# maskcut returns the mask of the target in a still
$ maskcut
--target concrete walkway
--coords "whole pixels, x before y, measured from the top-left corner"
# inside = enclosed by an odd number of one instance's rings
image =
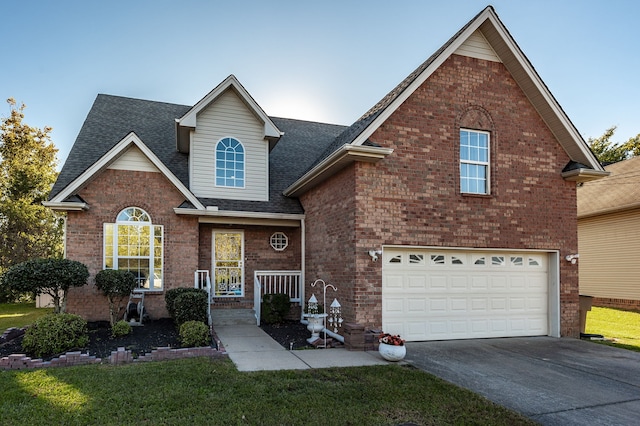
[[[296,350],[291,351],[284,348],[260,328],[254,325],[214,326],[214,330],[230,358],[234,363],[239,371],[284,370],[297,370],[315,368],[344,367],[379,365],[385,365],[389,363],[382,359],[377,351],[348,351],[343,348]]]

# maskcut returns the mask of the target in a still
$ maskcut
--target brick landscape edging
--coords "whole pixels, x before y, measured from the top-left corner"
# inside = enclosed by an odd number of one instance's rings
[[[212,337],[218,349],[211,347],[183,348],[173,349],[169,347],[164,347],[153,350],[149,353],[134,358],[131,350],[127,350],[120,346],[116,351],[112,351],[106,362],[115,365],[120,365],[138,362],[144,362],[181,359],[198,357],[223,358],[228,356],[216,334],[212,331]],[[39,358],[33,359],[23,354],[14,354],[0,358],[0,370],[11,370],[28,369],[48,367],[61,367],[94,364],[102,363],[102,358],[97,358],[88,354],[83,354],[79,351],[70,352],[48,361],[44,361]]]

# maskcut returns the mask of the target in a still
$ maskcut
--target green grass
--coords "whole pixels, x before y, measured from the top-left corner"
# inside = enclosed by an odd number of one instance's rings
[[[412,367],[399,365],[248,373],[238,372],[230,360],[200,359],[133,364],[123,366],[99,365],[27,371],[0,371],[0,422],[4,425],[117,425],[128,424],[173,425],[189,424],[202,425],[397,425],[408,421],[422,425],[457,424],[530,425],[534,423],[473,393],[454,386]]]
[[[594,307],[587,314],[586,326],[585,333],[600,334],[609,339],[614,339],[614,342],[603,342],[612,346],[616,346],[640,352],[640,312],[632,311],[627,311],[609,308]]]
[[[0,304],[0,334],[10,327],[17,327],[19,328],[31,324],[37,319],[53,311],[51,308],[35,308],[35,302],[32,303],[14,303]]]

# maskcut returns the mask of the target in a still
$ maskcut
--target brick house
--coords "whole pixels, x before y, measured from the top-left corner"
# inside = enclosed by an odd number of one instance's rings
[[[351,127],[269,117],[233,75],[227,78],[193,107],[103,95],[97,97],[52,191],[47,206],[67,212],[66,257],[84,262],[93,274],[106,267],[136,271],[151,317],[165,316],[164,291],[175,287],[199,285],[211,276],[214,309],[253,309],[264,292],[287,291],[294,302],[302,302],[319,290],[308,285],[318,277],[334,285],[345,320],[399,334],[410,340],[422,340],[542,335],[578,336],[578,267],[563,259],[577,250],[576,183],[607,175],[498,17],[488,6]],[[70,292],[68,310],[92,319],[107,318],[107,305],[92,284]]]

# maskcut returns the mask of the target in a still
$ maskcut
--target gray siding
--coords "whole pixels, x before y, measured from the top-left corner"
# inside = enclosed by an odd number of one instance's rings
[[[263,201],[268,201],[268,143],[264,138],[264,126],[246,106],[233,90],[228,90],[218,98],[198,115],[196,129],[192,134],[190,157],[190,182],[191,190],[197,197]],[[215,187],[215,147],[218,141],[226,137],[232,137],[238,140],[243,144],[245,152],[245,189]]]

